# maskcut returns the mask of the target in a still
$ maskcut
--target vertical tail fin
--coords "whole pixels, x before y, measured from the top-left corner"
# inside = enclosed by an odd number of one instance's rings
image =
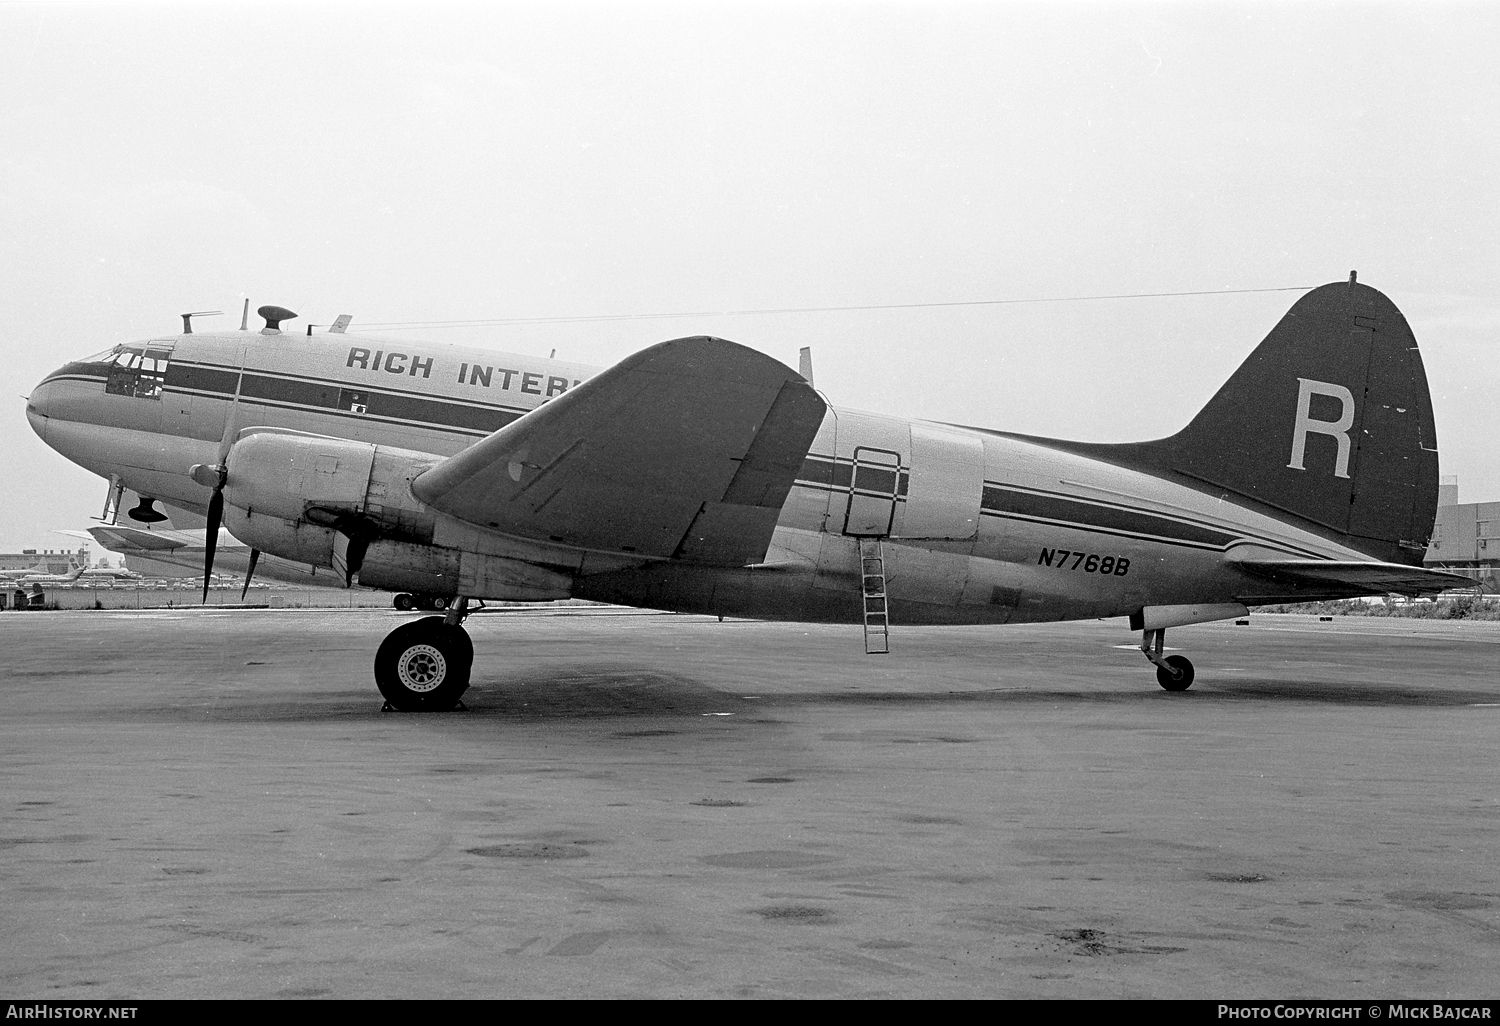
[[[1438,459],[1431,401],[1423,364],[1410,326],[1395,305],[1378,290],[1349,281],[1319,287],[1299,300],[1189,425],[1175,436],[1148,445],[1173,470],[1288,512],[1343,535],[1350,546],[1389,561],[1419,565],[1436,514]]]

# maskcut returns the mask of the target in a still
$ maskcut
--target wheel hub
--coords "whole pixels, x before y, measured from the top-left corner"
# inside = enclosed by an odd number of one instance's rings
[[[440,650],[428,644],[416,644],[406,649],[397,660],[396,673],[403,687],[415,693],[426,693],[434,690],[442,684],[448,673],[447,661]]]

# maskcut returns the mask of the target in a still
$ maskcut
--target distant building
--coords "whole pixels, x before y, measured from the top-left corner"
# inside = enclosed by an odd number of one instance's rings
[[[0,553],[0,572],[24,570],[41,567],[38,572],[53,574],[66,574],[74,564],[85,567],[89,566],[89,547],[85,544],[75,551],[25,549],[18,553]]]
[[[1491,591],[1500,590],[1500,502],[1476,503],[1458,503],[1457,477],[1444,477],[1440,482],[1437,517],[1433,533],[1424,561],[1424,565],[1470,576]]]

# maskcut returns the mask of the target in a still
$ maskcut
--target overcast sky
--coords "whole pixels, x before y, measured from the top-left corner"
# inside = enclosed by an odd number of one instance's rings
[[[11,487],[0,516],[0,551],[76,545],[50,530],[85,527],[103,504],[105,484],[46,448],[28,428],[21,399],[48,370],[116,342],[180,330],[179,312],[278,303],[321,325],[347,311],[360,323],[912,303],[1311,286],[1358,274],[1404,309],[1421,346],[1434,396],[1443,474],[1458,474],[1463,500],[1500,500],[1497,411],[1500,401],[1500,74],[1500,4],[1043,3],[429,4],[0,3],[0,369],[1,470]],[[798,347],[813,347],[818,387],[837,405],[1063,437],[1117,442],[1164,436],[1184,425],[1299,296],[1295,291],[1219,296],[405,331],[410,336],[606,365],[660,339],[707,333],[734,339],[796,365]]]

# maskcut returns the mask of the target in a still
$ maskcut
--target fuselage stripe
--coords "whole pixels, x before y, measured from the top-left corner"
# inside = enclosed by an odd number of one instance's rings
[[[242,399],[241,406],[302,412],[316,412],[323,415],[357,421],[371,422],[432,430],[440,430],[449,435],[460,435],[475,439],[483,438],[492,433],[494,429],[477,428],[471,429],[439,424],[430,419],[401,419],[394,417],[373,415],[368,413],[362,414],[347,410],[333,409],[312,409],[302,406],[280,403],[274,400]],[[519,413],[511,418],[519,418]]]
[[[1117,534],[1165,537],[1206,547],[1221,548],[1234,537],[1222,531],[1138,510],[1123,509],[1070,497],[1042,494],[986,484],[983,491],[982,510],[1020,518],[1057,523],[1088,523],[1091,528]]]
[[[456,399],[432,397],[413,392],[352,386],[324,379],[251,370],[174,360],[166,366],[165,393],[229,400],[238,389],[242,402],[253,406],[314,412],[345,418],[436,429],[481,438],[520,418],[528,410]],[[1180,519],[1159,512],[1017,485],[986,481],[983,487],[980,513],[984,516],[1223,552],[1236,543],[1253,542],[1313,558],[1323,557],[1278,541],[1227,532],[1214,525]],[[794,484],[821,491],[858,494],[873,498],[890,495],[893,484],[897,502],[907,500],[910,470],[858,464],[851,458],[808,453]],[[111,364],[71,363],[44,379],[96,383],[108,379]]]
[[[483,438],[527,413],[526,409],[428,397],[409,392],[349,386],[313,378],[246,371],[223,367],[175,361],[167,367],[164,393],[230,400],[238,389],[242,402],[253,405],[355,417],[368,420],[444,429]],[[92,383],[108,379],[111,364],[73,363],[50,376],[45,381],[72,380]]]

